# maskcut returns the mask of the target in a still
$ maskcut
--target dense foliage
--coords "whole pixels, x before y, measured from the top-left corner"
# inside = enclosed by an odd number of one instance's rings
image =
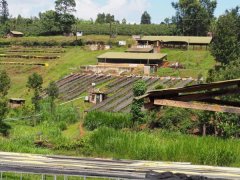
[[[172,3],[172,5],[176,10],[176,16],[173,18],[176,22],[178,31],[183,35],[204,36],[209,32],[210,26],[212,22],[214,19],[214,12],[216,8],[217,4],[217,0],[179,0],[181,1]]]
[[[144,104],[144,99],[134,99],[132,103],[131,108],[132,120],[133,126],[137,123],[142,124],[144,120],[144,113],[142,112],[142,108]],[[147,89],[147,87],[145,81],[141,80],[138,80],[133,86],[133,91],[134,97],[138,97],[144,95]]]
[[[217,61],[223,64],[228,64],[232,61],[236,60],[239,57],[240,53],[240,30],[239,32],[240,25],[240,14],[239,9],[238,7],[230,11],[226,11],[225,15],[220,16],[217,22],[216,26],[216,30],[214,34],[214,40],[212,44],[212,53],[216,58]]]
[[[8,91],[10,88],[10,84],[11,82],[9,77],[6,71],[0,71],[0,134],[7,135],[10,127],[5,123],[3,121],[7,114],[9,110],[8,103],[8,99],[6,97],[7,93],[8,95]]]
[[[151,18],[150,14],[146,11],[142,14],[141,19],[141,24],[151,24]]]
[[[43,79],[42,76],[36,73],[34,73],[28,77],[27,87],[30,89],[32,89],[34,92],[34,96],[32,98],[32,103],[33,105],[34,103],[35,111],[39,111],[40,109],[39,103],[41,98],[40,94],[42,90]]]

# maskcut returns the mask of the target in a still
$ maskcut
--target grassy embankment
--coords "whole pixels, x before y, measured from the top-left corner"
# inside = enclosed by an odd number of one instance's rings
[[[213,57],[209,51],[201,50],[188,50],[190,51],[185,50],[181,50],[163,49],[162,52],[168,54],[168,61],[173,62],[178,62],[184,66],[184,69],[179,69],[177,70],[169,68],[161,68],[157,71],[159,76],[164,76],[169,75],[167,76],[186,77],[190,77],[197,78],[201,74],[206,80],[207,74],[209,69],[213,68],[216,63],[216,62]]]

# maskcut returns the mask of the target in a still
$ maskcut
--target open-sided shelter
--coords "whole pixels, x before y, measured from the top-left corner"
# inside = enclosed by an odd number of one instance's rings
[[[137,40],[138,44],[141,45],[153,45],[154,47],[158,47],[177,48],[189,48],[191,45],[193,49],[200,48],[202,49],[204,47],[207,49],[210,44],[212,41],[212,37],[210,36],[202,37],[204,36],[144,36],[139,40]]]
[[[98,56],[98,63],[103,63],[122,64],[136,64],[153,65],[160,65],[164,59],[167,59],[167,54],[153,53],[140,53],[116,52],[108,52]]]

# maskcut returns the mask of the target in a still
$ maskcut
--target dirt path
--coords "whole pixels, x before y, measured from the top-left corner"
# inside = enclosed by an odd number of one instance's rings
[[[85,133],[85,131],[83,127],[83,123],[81,121],[79,127],[80,137],[84,137]]]

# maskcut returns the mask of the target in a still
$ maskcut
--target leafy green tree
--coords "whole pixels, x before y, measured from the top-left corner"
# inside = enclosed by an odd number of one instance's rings
[[[34,90],[34,95],[32,99],[32,103],[34,104],[35,110],[35,111],[39,111],[40,110],[40,106],[39,102],[41,98],[40,95],[40,93],[42,90],[43,79],[42,79],[41,75],[37,74],[38,73],[34,73],[28,77],[27,87]]]
[[[40,22],[42,29],[43,33],[41,34],[51,35],[56,34],[60,32],[59,26],[59,22],[58,15],[55,11],[51,10],[47,11],[43,13],[39,13]]]
[[[8,93],[8,91],[10,88],[11,81],[6,71],[0,71],[0,98],[3,97],[5,97]]]
[[[127,20],[125,18],[123,19],[122,20],[122,24],[127,24]]]
[[[100,24],[104,24],[106,22],[105,19],[106,21],[106,17],[105,13],[98,13],[97,17],[95,22]]]
[[[175,18],[177,23],[177,27],[179,32],[184,35],[194,35],[194,36],[198,35],[198,36],[202,35],[206,35],[210,28],[211,22],[214,18],[214,12],[216,8],[217,4],[216,0],[181,0],[178,2],[173,2],[172,5],[176,10],[176,16]]]
[[[240,18],[239,9],[238,7],[230,11],[228,11],[222,16],[220,16],[217,22],[214,34],[214,40],[212,44],[211,52],[215,57],[217,61],[223,64],[228,64],[232,61],[237,59],[239,57],[240,53],[240,30],[239,32],[240,24]]]
[[[191,117],[193,116],[192,111],[187,109],[169,107],[164,109],[162,114],[157,122],[155,122],[155,126],[157,126],[157,127],[171,131],[179,131],[183,133],[189,134],[195,126],[195,124],[192,120]]]
[[[71,26],[76,22],[75,18],[72,14],[75,10],[76,4],[75,0],[56,0],[55,3],[55,9],[58,15],[58,18],[61,30],[65,33],[69,33],[71,30]]]
[[[6,0],[0,0],[0,23],[3,24],[8,20],[9,15],[8,4]]]
[[[3,120],[6,116],[9,110],[8,105],[8,99],[5,97],[8,93],[9,88],[10,90],[10,79],[6,72],[7,71],[0,71],[0,134],[7,135],[9,130],[10,126],[3,122]]]
[[[56,0],[55,3],[55,9],[58,14],[70,14],[75,11],[76,4],[75,0]]]
[[[134,126],[136,122],[140,123],[142,122],[144,118],[144,114],[141,109],[142,109],[143,103],[144,105],[144,101],[145,100],[141,99],[140,100],[134,99],[131,107],[132,120],[133,126]],[[134,82],[133,91],[134,97],[136,97],[144,95],[147,89],[146,83],[142,80],[140,80],[135,83]]]
[[[150,14],[146,11],[142,14],[141,19],[141,24],[151,24],[151,18]]]
[[[115,18],[114,15],[112,15],[108,13],[108,15],[107,13],[105,19],[106,17],[105,22],[106,23],[111,23],[115,22]]]
[[[51,112],[53,113],[55,108],[55,99],[57,99],[59,95],[59,89],[55,82],[50,82],[50,83],[46,90],[48,95],[50,99],[51,108]]]

